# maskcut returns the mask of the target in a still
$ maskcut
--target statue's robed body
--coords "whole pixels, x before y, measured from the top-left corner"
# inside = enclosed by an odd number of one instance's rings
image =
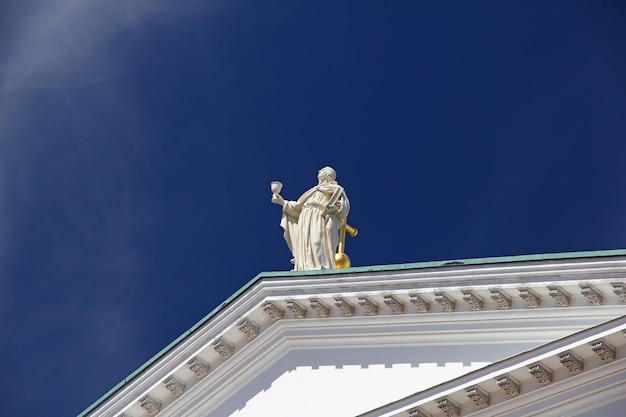
[[[281,224],[286,242],[294,257],[294,270],[308,270],[331,269],[335,268],[335,254],[339,239],[339,230],[342,224],[346,220],[350,207],[348,199],[343,188],[333,180],[322,182],[304,193],[297,201],[284,201]]]

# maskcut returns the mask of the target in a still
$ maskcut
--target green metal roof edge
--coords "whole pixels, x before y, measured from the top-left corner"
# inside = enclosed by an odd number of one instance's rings
[[[477,258],[472,258],[451,260],[431,261],[414,263],[398,264],[380,265],[323,270],[309,271],[286,271],[264,272],[258,275],[263,278],[294,276],[310,276],[331,275],[355,273],[372,272],[397,271],[411,269],[420,269],[455,266],[493,264],[535,261],[601,257],[622,256],[626,256],[626,249],[586,251],[523,255]]]
[[[626,249],[617,249],[615,250],[607,250],[555,253],[492,257],[410,263],[373,266],[355,267],[350,268],[309,271],[288,271],[262,272],[248,282],[227,299],[142,365],[136,370],[117,384],[76,417],[85,417],[104,402],[111,396],[136,377],[207,322],[217,313],[245,292],[262,278],[294,276],[309,276],[332,275],[352,273],[369,272],[394,271],[412,269],[420,269],[453,266],[489,264],[549,260],[601,257],[626,256]]]

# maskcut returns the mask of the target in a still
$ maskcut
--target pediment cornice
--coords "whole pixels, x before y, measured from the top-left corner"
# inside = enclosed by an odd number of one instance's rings
[[[626,284],[626,255],[558,259],[529,259],[517,262],[469,262],[434,265],[359,268],[343,271],[324,271],[320,273],[264,273],[256,277],[234,296],[211,313],[81,415],[141,417],[148,415],[185,415],[201,408],[208,410],[220,403],[220,398],[233,394],[246,377],[269,367],[292,350],[305,348],[332,349],[350,346],[399,346],[403,345],[506,342],[518,339],[531,339],[546,342],[624,314],[624,288]],[[467,333],[483,335],[475,341],[468,341]],[[211,392],[212,399],[197,395],[201,392]]]

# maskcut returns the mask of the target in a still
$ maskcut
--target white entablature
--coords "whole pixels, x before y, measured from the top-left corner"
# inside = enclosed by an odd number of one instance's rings
[[[405,397],[465,374],[468,378],[495,363],[625,315],[626,251],[601,252],[485,259],[311,272],[263,273],[248,283],[245,287],[80,416],[124,416],[128,417],[163,416],[301,416],[316,415],[351,416],[393,405]],[[419,400],[384,415],[432,414],[432,402],[418,409]],[[480,397],[485,388],[478,388],[475,395]]]

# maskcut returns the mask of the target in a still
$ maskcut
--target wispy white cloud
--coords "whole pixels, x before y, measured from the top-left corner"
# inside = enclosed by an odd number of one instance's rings
[[[197,0],[178,1],[168,0],[126,0],[122,1],[100,0],[54,0],[50,1],[32,2],[31,10],[22,10],[22,16],[15,16],[19,23],[13,26],[11,37],[14,41],[0,66],[0,91],[6,93],[15,90],[63,87],[77,83],[91,82],[106,79],[120,71],[124,64],[114,56],[111,40],[121,33],[131,33],[142,30],[142,25],[148,22],[166,21],[179,18],[199,9],[216,8],[217,2],[201,2]]]
[[[11,225],[6,223],[12,200],[7,194],[9,188],[25,193],[33,186],[33,171],[38,159],[48,155],[58,139],[51,125],[65,124],[64,140],[72,141],[73,153],[98,154],[92,130],[102,123],[96,113],[101,112],[103,116],[115,116],[125,121],[125,128],[139,129],[139,115],[130,96],[122,89],[113,87],[95,97],[89,109],[81,108],[82,104],[69,97],[67,93],[96,83],[106,83],[134,69],[132,59],[119,53],[121,43],[136,40],[149,29],[184,19],[201,11],[211,11],[219,5],[219,1],[181,0],[36,0],[28,2],[16,2],[19,6],[7,7],[7,14],[0,18],[0,25],[7,22],[0,31],[0,45],[3,51],[0,55],[0,268],[2,257],[10,248],[7,235]],[[62,170],[61,165],[51,169]]]
[[[46,280],[59,279],[49,287],[58,293],[64,290],[66,299],[50,305],[50,314],[69,318],[89,290],[89,282],[82,288],[57,288],[81,281],[62,274],[81,276],[86,280],[109,282],[114,278],[118,291],[141,292],[141,284],[128,288],[128,282],[145,273],[145,261],[136,246],[137,237],[155,217],[158,209],[142,191],[141,179],[144,155],[150,152],[150,123],[135,105],[136,99],[114,82],[115,78],[135,69],[132,60],[119,53],[119,41],[130,38],[136,40],[159,25],[174,23],[200,11],[212,11],[219,3],[196,0],[45,0],[22,3],[10,27],[0,30],[4,37],[0,59],[0,309],[14,310],[1,313],[17,313],[21,299],[28,296],[14,283],[25,277],[6,274],[10,262],[32,258],[33,262],[55,268],[48,277],[27,277],[34,293]],[[110,296],[106,300],[85,305],[81,315],[83,320],[98,317],[104,311],[119,311],[117,323],[128,305]],[[40,232],[36,227],[46,227],[48,253],[17,253],[23,240],[36,241]],[[109,83],[108,87],[76,95],[76,90],[96,83]],[[40,217],[37,225],[32,225],[32,213]],[[115,124],[115,131],[104,133],[111,124]],[[126,327],[109,331],[128,333]],[[40,303],[55,303],[47,298]]]

